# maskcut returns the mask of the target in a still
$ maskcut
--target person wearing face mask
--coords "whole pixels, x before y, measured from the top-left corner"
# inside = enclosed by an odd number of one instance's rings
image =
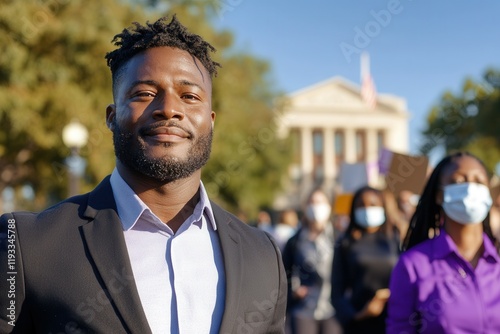
[[[491,232],[488,215],[492,204],[489,187],[489,178],[486,168],[478,158],[466,152],[460,152],[446,157],[437,164],[426,185],[411,221],[409,229],[403,245],[404,251],[392,273],[390,286],[391,294],[388,304],[387,330],[388,334],[405,333],[482,333],[487,334],[500,333],[500,258],[498,252],[498,244]]]
[[[289,284],[288,305],[287,312],[291,334],[310,334],[321,333],[342,334],[341,328],[335,317],[335,311],[330,300],[330,279],[334,245],[334,236],[333,227],[330,220],[331,212],[330,200],[322,190],[314,190],[308,198],[304,211],[304,216],[302,227],[288,240],[283,251],[283,260]]]
[[[336,244],[332,272],[332,293],[331,298],[337,313],[337,317],[342,324],[345,334],[358,333],[385,333],[386,302],[389,295],[388,285],[391,272],[398,259],[399,253],[399,238],[395,232],[395,228],[386,218],[386,212],[382,192],[374,188],[366,186],[357,190],[353,197],[349,225],[346,231]]]

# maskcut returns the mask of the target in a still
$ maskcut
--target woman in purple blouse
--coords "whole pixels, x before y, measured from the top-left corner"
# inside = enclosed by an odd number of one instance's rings
[[[491,232],[488,215],[492,202],[488,186],[489,178],[485,167],[479,159],[466,152],[460,152],[444,158],[435,168],[426,185],[410,225],[403,247],[406,251],[401,256],[391,275],[390,289],[391,293],[388,303],[387,334],[431,333],[435,334],[444,333],[460,334],[465,333],[500,334],[500,260],[496,241]]]

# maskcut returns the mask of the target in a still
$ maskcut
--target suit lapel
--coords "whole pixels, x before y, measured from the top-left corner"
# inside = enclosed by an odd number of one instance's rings
[[[232,219],[227,213],[213,202],[211,203],[216,223],[224,260],[226,285],[225,308],[221,325],[220,333],[233,333],[234,323],[239,312],[239,301],[241,293],[243,269],[242,264],[242,251],[239,244],[240,240],[238,233],[233,230]]]
[[[150,329],[146,319],[136,287],[123,235],[122,225],[116,212],[116,206],[108,177],[89,195],[89,202],[84,214],[87,217],[93,219],[82,227],[84,237],[88,250],[108,294],[128,331],[134,333],[151,333]]]

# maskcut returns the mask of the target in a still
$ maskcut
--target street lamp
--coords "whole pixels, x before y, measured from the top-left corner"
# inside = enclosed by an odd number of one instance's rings
[[[88,131],[82,124],[75,120],[73,120],[64,127],[62,135],[64,144],[71,150],[70,156],[66,158],[65,162],[68,169],[69,183],[69,196],[73,196],[79,194],[79,188],[80,178],[83,176],[86,165],[85,161],[79,154],[80,149],[87,144],[88,136]]]

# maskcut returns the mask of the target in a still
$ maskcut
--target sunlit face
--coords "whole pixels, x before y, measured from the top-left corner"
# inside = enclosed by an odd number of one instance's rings
[[[209,158],[215,114],[211,109],[211,95],[212,89],[210,75],[201,63],[186,51],[170,47],[157,47],[145,51],[131,58],[124,66],[115,86],[114,95],[115,103],[107,107],[107,125],[112,130],[116,156],[121,164],[132,171],[163,182],[169,182],[189,176],[202,167]]]
[[[489,179],[486,171],[482,164],[476,159],[470,156],[463,156],[458,158],[446,168],[443,170],[440,181],[441,189],[446,185],[468,182],[472,182],[482,184],[488,186],[489,184]],[[443,201],[443,194],[442,190],[437,195],[437,203],[441,205]]]

